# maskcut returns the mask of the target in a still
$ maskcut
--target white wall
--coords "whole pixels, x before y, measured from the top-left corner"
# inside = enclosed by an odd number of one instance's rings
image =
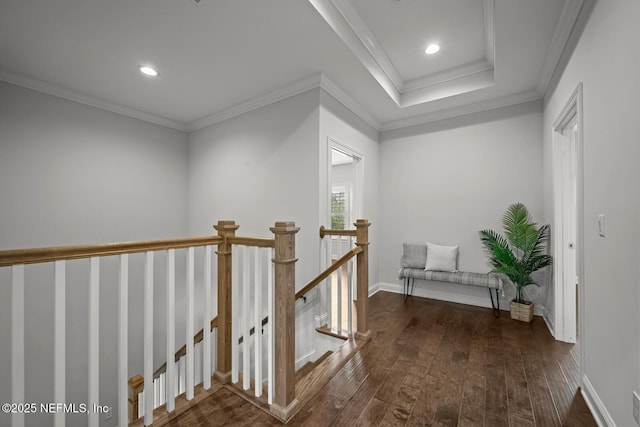
[[[320,90],[320,121],[319,144],[320,169],[320,178],[318,195],[319,215],[322,225],[330,226],[328,194],[329,190],[326,165],[330,164],[329,151],[329,138],[349,147],[363,155],[363,173],[362,206],[361,217],[369,220],[372,224],[369,230],[369,240],[371,244],[369,248],[370,265],[369,278],[370,287],[378,282],[378,271],[375,260],[378,256],[380,244],[379,240],[381,225],[378,220],[379,191],[379,154],[378,133],[367,124],[327,93]]]
[[[220,219],[231,219],[241,226],[235,234],[243,236],[274,237],[269,230],[277,220],[293,220],[300,229],[296,236],[296,289],[300,289],[319,273],[318,198],[319,161],[318,157],[319,107],[319,90],[315,89],[194,132],[190,136],[190,162],[189,227],[192,234],[210,233],[212,223]],[[296,358],[305,363],[316,359],[313,327],[314,303],[309,302],[308,306],[296,313]]]
[[[535,221],[542,222],[542,116],[540,103],[533,102],[429,124],[381,133],[380,158],[380,202],[379,241],[385,244],[380,246],[378,258],[380,282],[396,284],[403,242],[429,242],[445,245],[459,245],[459,269],[474,272],[488,272],[490,268],[480,243],[478,231],[484,228],[502,231],[501,218],[509,204],[520,201],[527,205]],[[452,300],[462,301],[467,297],[490,304],[486,290],[453,284],[441,285],[430,283],[429,287],[442,294],[450,293]]]
[[[584,236],[585,275],[582,281],[585,296],[584,337],[583,367],[595,399],[602,404],[603,417],[609,425],[626,426],[636,425],[632,415],[632,391],[640,389],[640,347],[639,286],[640,195],[637,188],[640,181],[638,131],[638,113],[640,56],[637,48],[640,32],[637,22],[640,15],[640,3],[633,0],[608,0],[597,3],[575,51],[555,89],[547,96],[544,117],[544,166],[545,216],[549,222],[553,222],[553,196],[551,180],[552,125],[578,83],[582,80],[584,87]],[[598,237],[597,214],[606,214],[606,238]]]
[[[187,134],[5,83],[0,82],[0,249],[152,239],[186,236]],[[26,324],[26,399],[30,402],[53,402],[53,311],[52,272],[37,266],[27,273],[26,296],[27,315]],[[87,269],[77,261],[69,264],[67,298],[67,344],[68,402],[86,403]],[[101,288],[101,404],[115,405],[115,334],[116,288],[106,283]],[[0,342],[10,343],[10,278],[8,269],[0,269]],[[0,401],[10,402],[10,346],[4,344],[0,349]],[[40,415],[28,418],[27,425],[52,425],[51,417]],[[140,283],[132,281],[131,298],[141,295]],[[72,417],[71,425],[86,425],[86,417]],[[108,261],[102,269],[104,279],[111,274]],[[138,352],[138,341],[133,334],[132,353]],[[139,310],[132,308],[130,315],[134,321]],[[5,415],[0,413],[0,424],[5,425]],[[114,425],[115,418],[103,425]]]
[[[276,221],[287,220],[295,221],[300,230],[296,236],[296,254],[299,259],[296,265],[296,287],[300,288],[318,274],[318,216],[317,211],[318,165],[317,135],[318,131],[318,90],[312,90],[194,132],[190,135],[189,166],[190,181],[189,204],[189,229],[192,234],[205,234],[213,232],[212,225],[218,220],[224,219],[235,220],[240,227],[235,234],[245,236],[274,237],[269,230]]]

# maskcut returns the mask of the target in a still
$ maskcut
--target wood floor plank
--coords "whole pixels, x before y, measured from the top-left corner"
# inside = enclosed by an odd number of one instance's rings
[[[357,391],[348,404],[333,421],[333,426],[338,427],[352,427],[355,419],[356,421],[363,413],[370,402],[374,397],[375,392],[380,386],[380,381],[375,379],[373,376],[368,376]]]
[[[356,421],[356,426],[375,426],[379,425],[385,414],[389,405],[388,403],[379,400],[373,397],[363,412],[360,416]]]
[[[512,424],[526,422],[534,423],[533,409],[529,392],[529,387],[522,360],[523,352],[518,341],[518,333],[517,328],[523,326],[514,322],[507,322],[502,326],[505,361],[506,380],[509,412]]]
[[[484,420],[486,389],[486,371],[485,369],[487,361],[487,340],[486,329],[487,331],[486,317],[477,316],[475,319],[469,352],[469,360],[468,371],[464,386],[458,426],[472,426],[484,425]]]
[[[552,427],[561,425],[561,420],[549,388],[548,380],[543,367],[542,362],[545,356],[537,344],[532,328],[520,328],[519,333],[519,340],[523,349],[522,359],[528,383],[531,400],[533,407],[535,421],[538,424]]]
[[[494,427],[505,426],[509,426],[508,415],[508,408],[506,384],[506,376],[504,355],[502,341],[501,324],[506,320],[501,318],[490,324],[487,333],[488,337],[486,375],[485,421],[485,425]]]
[[[318,364],[318,371],[336,370],[325,382],[318,379],[323,375],[314,370],[299,378],[300,390],[310,396],[287,426],[321,427],[386,426],[454,426],[470,427],[531,426],[545,427],[560,425],[594,427],[595,423],[579,391],[579,354],[571,344],[557,342],[551,336],[543,320],[537,317],[529,324],[511,320],[505,313],[499,318],[493,318],[492,310],[413,297],[404,301],[402,295],[379,292],[370,299],[371,341],[348,350],[350,359],[340,361],[332,354]],[[200,426],[279,426],[284,424],[238,395],[231,387],[216,384],[215,391],[195,404],[187,405],[185,413],[166,416],[164,424],[173,427]],[[313,384],[320,385],[319,390],[312,393]]]

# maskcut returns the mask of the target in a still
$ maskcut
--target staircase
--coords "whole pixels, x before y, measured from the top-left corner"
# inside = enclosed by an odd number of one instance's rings
[[[56,385],[50,401],[65,403],[68,382],[74,383],[86,373],[67,372],[66,338],[68,320],[77,318],[82,308],[66,306],[66,291],[77,286],[77,270],[85,271],[88,290],[88,331],[86,342],[88,353],[87,406],[100,405],[101,375],[100,322],[111,309],[100,299],[102,287],[116,290],[117,369],[108,375],[116,379],[117,396],[112,408],[118,425],[161,425],[196,403],[224,387],[250,401],[281,421],[288,421],[369,337],[366,318],[368,307],[368,220],[357,220],[355,230],[320,230],[320,236],[348,236],[356,242],[335,263],[331,248],[327,249],[327,269],[295,294],[295,235],[299,229],[291,222],[278,222],[271,229],[274,238],[239,237],[235,234],[238,227],[234,221],[220,221],[216,224],[217,236],[113,244],[0,251],[0,269],[9,270],[11,280],[0,284],[11,288],[11,397],[13,402],[25,402],[25,349],[31,346],[25,333],[25,306],[25,288],[32,286],[30,266],[50,264],[53,271],[54,348],[52,354]],[[343,344],[295,372],[296,306],[304,307],[308,300],[313,306],[317,331],[339,338]],[[108,413],[88,411],[86,425],[97,426]],[[24,427],[27,414],[16,413],[9,415],[12,427]],[[67,413],[63,410],[51,414],[56,427],[66,425]],[[160,354],[153,340],[164,341],[166,351]],[[154,312],[162,312],[165,322],[155,323]],[[128,344],[142,342],[142,355]],[[164,298],[164,306],[153,305],[158,296]],[[357,298],[354,309],[352,290],[355,282]],[[129,299],[141,290],[142,300]],[[352,258],[356,259],[356,269],[352,267]],[[158,360],[170,361],[159,366]]]

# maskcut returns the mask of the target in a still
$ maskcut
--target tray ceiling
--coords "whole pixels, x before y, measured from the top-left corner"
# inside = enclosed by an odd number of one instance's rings
[[[0,1],[0,79],[27,87],[182,130],[193,130],[314,87],[322,87],[378,130],[387,129],[542,98],[583,7],[583,0],[288,0],[239,0],[225,3],[212,0],[60,0]],[[161,74],[153,80],[140,75],[136,68],[144,62],[156,66]],[[424,54],[427,43],[437,42],[442,49],[432,57]]]

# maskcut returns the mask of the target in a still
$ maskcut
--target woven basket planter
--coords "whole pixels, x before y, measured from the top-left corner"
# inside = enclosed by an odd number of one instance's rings
[[[519,303],[513,300],[510,303],[510,308],[511,318],[517,320],[525,322],[531,322],[533,318],[534,306],[534,302]]]

